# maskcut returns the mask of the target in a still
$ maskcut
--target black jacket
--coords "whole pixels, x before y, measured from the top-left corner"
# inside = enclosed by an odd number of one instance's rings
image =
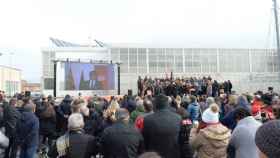
[[[2,110],[0,111],[3,111],[2,116],[0,123],[1,128],[2,127],[4,126],[6,131],[5,133],[7,137],[11,138],[15,136],[16,132],[16,129],[17,123],[21,116],[19,112],[13,107],[8,104],[8,102],[4,101],[0,103],[0,107]]]
[[[37,108],[37,115],[39,119],[40,123],[40,134],[48,137],[52,139],[55,139],[56,135],[56,116],[54,108],[50,106],[51,107],[47,107],[42,105],[41,106]],[[47,113],[51,113],[52,114],[47,114]]]
[[[180,128],[181,120],[180,116],[173,112],[165,108],[158,111],[153,114],[148,116],[144,118],[144,123],[143,134],[145,142],[145,146],[147,151],[154,151],[159,153],[162,157],[167,158],[180,158],[179,137]]]
[[[69,143],[70,147],[68,148],[67,155],[59,158],[91,158],[91,156],[95,156],[97,153],[97,148],[96,143],[94,137],[86,134],[85,135],[83,131],[70,131],[69,134]],[[52,157],[57,157],[57,154],[58,156],[57,149],[50,155],[48,156]]]
[[[105,129],[101,139],[101,152],[103,153],[104,157],[105,158],[136,158],[139,154],[143,152],[144,146],[144,141],[142,136],[135,128],[130,125],[127,125],[121,122],[118,122],[114,124],[106,129]]]

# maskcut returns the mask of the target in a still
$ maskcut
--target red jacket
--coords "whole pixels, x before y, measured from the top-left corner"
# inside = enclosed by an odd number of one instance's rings
[[[252,104],[251,111],[253,116],[256,116],[260,111],[261,113],[261,108],[263,103],[261,101],[255,100],[254,100]]]

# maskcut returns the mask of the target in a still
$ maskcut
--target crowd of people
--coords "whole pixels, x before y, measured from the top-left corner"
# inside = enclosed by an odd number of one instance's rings
[[[220,83],[219,84],[217,80],[212,80],[211,76],[199,78],[194,77],[186,78],[177,78],[173,79],[173,77],[159,78],[152,79],[151,77],[149,77],[145,76],[143,80],[140,75],[137,82],[138,90],[138,95],[140,96],[144,96],[150,93],[154,94],[152,95],[157,95],[163,93],[168,96],[172,96],[176,97],[177,95],[181,96],[185,94],[200,95],[200,96],[205,95],[209,97],[216,97],[220,95],[222,93],[230,94],[232,91],[233,86],[230,80]]]
[[[139,78],[138,87],[138,96],[126,95],[120,98],[113,96],[108,100],[100,96],[93,96],[86,100],[81,95],[77,97],[66,95],[62,101],[43,94],[41,98],[32,98],[23,95],[19,95],[7,100],[3,91],[0,92],[0,158],[16,158],[18,154],[22,158],[48,157],[53,158],[169,158],[280,158],[280,97],[270,86],[266,92],[259,91],[253,94],[246,93],[238,94],[232,91],[232,85],[230,81],[219,83],[209,77],[201,79],[163,79]]]

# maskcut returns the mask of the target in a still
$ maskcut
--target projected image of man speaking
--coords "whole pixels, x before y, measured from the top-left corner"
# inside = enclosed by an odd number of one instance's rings
[[[84,81],[81,77],[80,85],[80,89],[83,90],[98,90],[102,89],[102,84],[99,80],[98,82],[97,74],[95,70],[93,70],[89,72],[89,79],[88,81]]]
[[[70,63],[72,62],[65,64],[65,77],[64,75],[65,81],[65,90],[114,90],[115,88],[115,74],[116,76],[114,69],[115,69],[115,65],[109,64],[101,64],[81,63]]]

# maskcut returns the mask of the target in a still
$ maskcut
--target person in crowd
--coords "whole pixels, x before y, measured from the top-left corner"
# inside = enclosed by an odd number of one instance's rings
[[[200,106],[202,112],[204,112],[211,104],[215,103],[215,99],[212,97],[208,97],[205,102],[204,106]]]
[[[258,120],[262,119],[261,118],[261,108],[263,105],[263,103],[261,99],[261,95],[258,94],[256,95],[255,96],[251,106],[252,111],[251,111],[253,116]]]
[[[101,152],[104,156],[104,158],[134,158],[136,157],[144,151],[144,141],[142,136],[134,127],[129,124],[129,112],[125,109],[120,108],[116,112],[116,120],[117,120],[112,126],[105,129],[102,135],[101,140]]]
[[[219,84],[215,79],[212,85],[212,90],[213,94],[212,92],[212,97],[214,97],[214,98],[218,96],[219,88]]]
[[[197,130],[193,130],[191,138],[190,143],[194,150],[197,151],[197,157],[200,158],[226,158],[227,156],[227,146],[228,146],[231,135],[231,133],[229,129],[222,125],[219,121],[219,108],[217,104],[211,104],[209,108],[207,110],[203,112],[202,117],[202,121],[199,126]]]
[[[155,105],[156,109],[157,109],[155,113],[145,117],[144,120],[143,134],[145,143],[146,150],[149,151],[155,151],[159,153],[162,157],[169,158],[180,158],[180,151],[178,138],[180,130],[181,119],[179,115],[168,110],[168,100],[167,96],[161,94],[155,97]]]
[[[229,152],[230,158],[249,158],[247,157],[254,158],[259,158],[256,145],[255,144],[255,135],[257,130],[261,125],[261,123],[255,120],[248,109],[243,108],[239,108],[235,110],[234,117],[237,122],[238,122],[237,125],[232,134],[229,145]]]
[[[159,153],[152,152],[146,152],[142,154],[137,158],[163,158],[159,155],[157,154]]]
[[[280,119],[280,100],[278,99],[276,100],[275,100],[272,106],[273,113],[274,119]]]
[[[179,108],[177,111],[177,112],[181,117],[182,119],[180,129],[179,138],[180,152],[181,158],[193,158],[194,153],[189,143],[190,134],[192,127],[192,123],[189,116],[188,112],[183,108]]]
[[[88,129],[88,133],[91,133],[93,136],[98,137],[99,137],[103,131],[103,120],[104,120],[103,116],[104,102],[103,103],[102,98],[98,98],[95,100],[91,100],[88,102],[89,114],[89,118],[92,122],[90,129]]]
[[[133,123],[135,122],[136,118],[140,115],[144,113],[144,108],[143,101],[144,100],[140,99],[136,101],[136,109],[132,112],[130,116],[132,116],[130,118],[130,122]]]
[[[225,111],[229,111],[225,113],[226,115],[221,119],[221,123],[227,127],[228,128],[232,130],[235,128],[237,123],[235,119],[234,118],[234,114],[236,109],[240,107],[249,110],[249,107],[248,106],[243,104],[240,100],[245,99],[246,99],[245,97],[241,97],[241,99],[237,99],[240,98],[236,95],[230,95],[229,97],[229,101],[228,105],[226,105],[227,110]],[[244,102],[246,102],[245,100]]]
[[[264,124],[257,130],[255,138],[255,142],[259,150],[259,157],[262,158],[279,158],[280,152],[280,120],[275,120],[273,121],[269,121]]]
[[[34,114],[36,109],[35,104],[31,103],[30,104],[26,104],[23,108],[23,112],[21,114],[20,123],[19,121],[17,132],[18,137],[17,140],[18,144],[17,144],[20,148],[20,158],[35,158],[39,143],[39,121],[36,115]]]
[[[229,95],[228,98],[228,104],[225,105],[225,115],[229,114],[229,113],[235,109],[238,105],[236,104],[238,104],[237,99],[238,101],[238,96],[236,95]]]
[[[232,94],[232,90],[233,86],[230,80],[228,80],[228,86],[229,94]]]
[[[80,112],[82,115],[84,120],[85,126],[84,124],[84,129],[85,133],[90,135],[94,135],[94,128],[93,130],[94,121],[92,117],[90,117],[90,111],[88,107],[85,104],[81,107]]]
[[[191,101],[190,105],[189,105],[187,110],[190,115],[192,123],[193,122],[194,124],[194,122],[199,120],[200,112],[200,106],[197,102],[197,98],[194,96],[192,96],[190,97]]]
[[[18,98],[14,97],[10,99],[9,104],[11,106],[14,108],[16,108],[17,100],[17,99]]]
[[[91,157],[96,155],[98,151],[96,143],[94,137],[89,135],[85,134],[83,129],[84,127],[84,123],[83,116],[79,113],[74,113],[69,116],[68,121],[68,132],[64,135],[60,137],[59,137],[56,143],[56,148],[52,154],[51,157],[67,158],[91,158]]]
[[[207,83],[207,95],[208,97],[212,97],[213,93],[213,89],[211,80],[208,80]]]
[[[117,110],[118,109],[120,108],[118,102],[115,100],[113,100],[108,108],[105,110],[103,115],[104,119],[103,126],[104,129],[109,126],[110,126],[116,121],[116,117],[115,114]]]
[[[249,111],[250,111],[251,114],[251,107],[249,102],[246,96],[242,94],[243,95],[238,96],[237,101],[237,105]]]
[[[154,113],[153,110],[153,104],[151,100],[147,99],[145,99],[143,103],[144,105],[144,113],[141,114],[136,118],[135,123],[135,127],[142,132],[144,124],[144,119],[145,117]]]
[[[81,109],[86,107],[86,104],[84,100],[82,99],[76,99],[72,102],[71,107],[71,113],[81,113]]]
[[[54,109],[50,102],[42,102],[42,107],[41,105],[39,109],[37,109],[37,112],[40,124],[40,144],[47,144],[50,146],[55,142],[56,136],[56,114]],[[47,143],[45,142],[48,141]]]
[[[9,106],[9,104],[5,99],[5,94],[2,92],[0,92],[0,127],[4,127],[5,131],[5,135],[9,138],[10,143],[8,148],[6,148],[5,154],[5,158],[16,158],[17,147],[16,144],[16,135],[17,123],[20,117],[20,113],[12,106]]]
[[[72,99],[70,95],[66,95],[63,100],[61,104],[58,107],[57,112],[58,116],[57,114],[58,127],[57,128],[59,132],[60,133],[64,134],[67,130],[67,122],[68,118],[71,114],[71,104],[73,100]]]

